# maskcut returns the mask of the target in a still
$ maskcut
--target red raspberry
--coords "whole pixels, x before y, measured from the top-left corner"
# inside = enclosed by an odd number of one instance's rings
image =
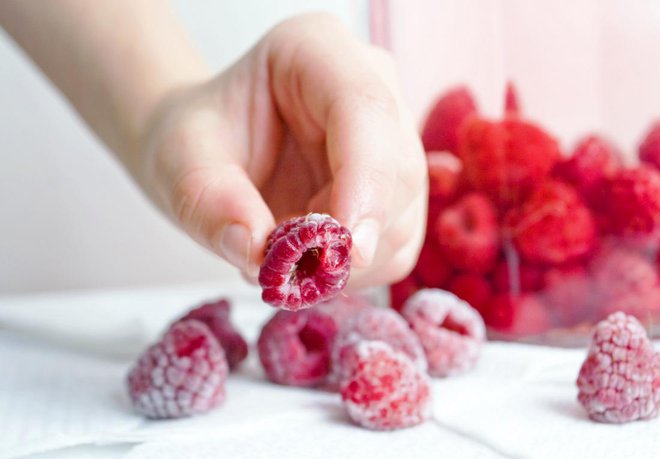
[[[608,204],[609,228],[614,234],[651,243],[656,249],[660,228],[660,172],[647,166],[640,166],[634,169],[622,170],[609,181],[606,193],[605,200]]]
[[[627,248],[614,245],[606,245],[592,260],[590,266],[595,285],[600,295],[605,298],[616,298],[631,292],[640,293],[650,290],[658,285],[658,277],[655,266],[643,256]]]
[[[660,169],[660,122],[655,122],[650,128],[646,134],[645,137],[639,147],[639,159],[643,162],[653,166],[658,169]]]
[[[330,356],[332,344],[337,332],[337,326],[332,317],[313,309],[293,312],[282,310],[278,311],[263,327],[257,342],[257,348],[260,360],[267,376],[273,382],[284,385],[305,387],[323,385],[330,370]]]
[[[521,120],[516,117],[510,117],[500,122],[494,122],[475,117],[469,119],[461,132],[460,155],[464,163],[464,174],[469,184],[476,190],[485,193],[500,207],[504,207],[521,202],[538,184],[546,176],[560,156],[557,142],[547,133],[535,125]]]
[[[389,430],[409,427],[422,423],[431,416],[431,390],[429,378],[402,353],[394,350],[385,343],[377,341],[363,341],[347,348],[344,353],[345,370],[346,378],[342,380],[340,389],[343,404],[350,418],[357,424],[368,429],[381,430]]]
[[[591,252],[596,242],[596,229],[592,214],[570,186],[557,181],[545,181],[530,197],[521,208],[509,211],[505,217],[504,224],[506,229],[512,236],[514,244],[524,259],[533,263],[560,264],[580,259]]]
[[[416,265],[413,271],[416,278],[420,280],[424,287],[438,288],[443,287],[446,282],[449,278],[451,274],[451,269],[446,263],[443,255],[435,242],[432,238],[427,238],[422,248]]]
[[[444,205],[450,201],[455,194],[458,183],[459,176],[463,166],[461,160],[452,154],[444,151],[433,151],[426,154],[429,178],[429,202],[439,205]]]
[[[348,279],[350,270],[352,239],[349,231],[328,215],[312,213],[306,216],[292,219],[281,224],[268,238],[265,259],[259,273],[259,283],[263,289],[262,298],[266,303],[289,310],[297,310],[309,307],[319,302],[332,298],[344,288]]]
[[[521,261],[514,255],[510,261],[507,259],[501,260],[497,265],[493,273],[493,282],[497,292],[518,294],[524,292],[529,292],[536,291],[543,287],[543,269],[538,266]]]
[[[223,349],[206,325],[196,320],[186,320],[175,323],[165,334],[159,342],[148,348],[129,372],[127,380],[129,394],[135,410],[149,418],[176,418],[199,414],[209,411],[222,403],[225,397],[225,383],[229,370]]]
[[[362,341],[384,341],[395,350],[403,353],[409,357],[421,371],[426,371],[427,364],[423,349],[419,339],[401,316],[392,310],[374,307],[361,311],[346,321],[337,334],[332,349],[332,373],[328,379],[328,384],[331,388],[342,380],[342,369],[339,363],[344,348]]]
[[[406,301],[402,313],[414,331],[419,337],[425,352],[431,376],[442,377],[463,373],[474,366],[479,357],[482,345],[485,339],[485,328],[484,323],[479,313],[468,304],[451,293],[437,289],[425,289],[418,292]]]
[[[505,92],[505,99],[504,110],[505,114],[510,115],[519,115],[521,111],[518,94],[515,85],[510,80],[507,84]]]
[[[535,295],[530,294],[514,295],[505,293],[495,295],[483,313],[485,323],[495,331],[507,335],[517,337],[539,335],[544,333],[552,327],[552,321],[548,310]]]
[[[496,261],[498,249],[498,233],[496,212],[489,200],[484,196],[478,193],[470,193],[442,212],[437,221],[435,227],[437,244],[441,252],[450,264],[457,268],[474,273],[483,273],[492,269]]]
[[[544,275],[544,282],[543,299],[561,327],[573,327],[588,320],[594,315],[593,306],[597,300],[592,280],[582,265],[569,266],[552,268],[546,271]]]
[[[607,141],[600,137],[592,135],[581,140],[575,148],[571,156],[557,163],[553,171],[554,176],[572,185],[589,205],[600,210],[607,204],[603,199],[603,193],[604,181],[612,177],[622,166],[620,155]]]
[[[218,340],[224,350],[229,366],[230,370],[234,370],[247,356],[248,352],[248,346],[245,340],[233,325],[230,319],[230,311],[231,307],[228,299],[220,299],[214,302],[204,304],[190,311],[177,322],[190,319],[198,320],[206,325]]]
[[[458,142],[459,132],[465,120],[477,111],[476,105],[473,96],[465,86],[461,86],[450,90],[440,97],[435,103],[433,108],[428,115],[422,133],[422,141],[426,151],[449,151],[455,154],[458,154]]]
[[[463,300],[468,303],[478,311],[481,311],[488,303],[493,294],[493,289],[489,281],[482,276],[468,273],[455,276],[448,284],[447,289]]]
[[[412,274],[396,283],[390,285],[390,307],[397,311],[400,311],[405,301],[414,293],[422,287]]]
[[[653,347],[643,327],[634,317],[619,313],[614,313],[596,326],[587,358],[581,367],[577,381],[579,391],[578,400],[586,410],[590,418],[598,422],[615,423],[622,423],[653,418],[657,416],[660,402],[660,390],[656,379],[658,368],[654,369],[654,354]]]

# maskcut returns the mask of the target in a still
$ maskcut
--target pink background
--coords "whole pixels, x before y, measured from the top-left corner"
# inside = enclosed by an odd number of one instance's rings
[[[371,2],[375,10],[375,38],[379,41],[387,41],[400,64],[401,76],[408,101],[421,121],[434,96],[452,85],[465,82],[472,88],[483,111],[490,116],[498,116],[502,111],[503,89],[507,78],[512,78],[518,88],[525,114],[547,127],[567,146],[572,145],[580,135],[595,131],[605,133],[630,156],[652,119],[660,119],[660,2],[648,0],[632,1],[534,1],[524,0],[490,1],[468,0],[418,0],[412,2],[377,0]],[[378,17],[389,19],[389,38],[378,25],[386,26]],[[384,5],[389,14],[378,13]]]

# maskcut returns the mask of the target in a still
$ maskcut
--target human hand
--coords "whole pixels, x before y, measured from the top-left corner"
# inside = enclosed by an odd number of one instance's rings
[[[411,270],[423,238],[427,190],[424,156],[412,117],[402,103],[393,62],[386,52],[357,40],[340,23],[328,16],[315,14],[296,17],[277,26],[230,69],[206,83],[177,90],[159,103],[145,129],[132,173],[161,209],[193,238],[240,269],[248,278],[255,279],[263,254],[265,240],[277,221],[314,211],[328,213],[352,231],[354,242],[351,286],[360,287],[395,281]]]

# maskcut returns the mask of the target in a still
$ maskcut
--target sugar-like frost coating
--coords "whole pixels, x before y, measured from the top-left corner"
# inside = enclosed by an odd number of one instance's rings
[[[451,293],[438,289],[422,289],[409,298],[404,305],[402,313],[419,338],[424,349],[429,369],[429,375],[441,377],[462,373],[472,368],[478,360],[485,337],[485,326],[480,314],[467,303]]]
[[[177,418],[204,413],[221,404],[225,398],[225,382],[229,371],[224,351],[207,326],[196,320],[185,320],[174,324],[165,334],[161,341],[148,348],[129,372],[127,380],[128,390],[134,409],[149,418]]]

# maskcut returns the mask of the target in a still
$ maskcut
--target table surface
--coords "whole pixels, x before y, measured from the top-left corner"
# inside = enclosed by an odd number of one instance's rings
[[[23,457],[34,459],[86,458],[216,458],[323,457],[362,458],[371,453],[380,457],[563,458],[656,458],[660,457],[660,420],[615,426],[589,422],[576,400],[575,378],[585,354],[584,349],[562,349],[506,343],[488,343],[476,368],[463,376],[433,380],[434,418],[420,427],[387,433],[371,432],[351,425],[344,414],[337,394],[278,386],[265,381],[254,350],[239,371],[228,379],[226,404],[209,415],[174,421],[147,421],[131,412],[124,390],[124,375],[137,354],[184,310],[204,300],[224,295],[233,300],[235,321],[252,343],[273,310],[259,302],[259,290],[236,282],[212,285],[192,285],[113,291],[92,291],[0,297],[0,459]]]

